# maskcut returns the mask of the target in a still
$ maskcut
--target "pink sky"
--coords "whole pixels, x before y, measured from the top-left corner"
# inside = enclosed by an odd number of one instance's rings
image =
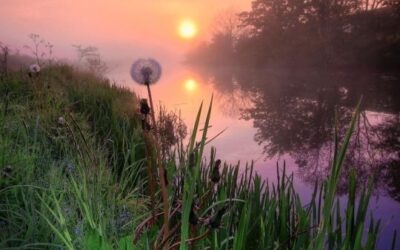
[[[205,82],[195,73],[183,68],[179,63],[183,58],[184,52],[190,47],[207,38],[210,34],[210,29],[216,17],[227,11],[236,11],[248,9],[251,0],[94,0],[4,0],[0,9],[0,40],[14,47],[22,48],[24,44],[29,44],[28,34],[36,33],[53,44],[55,53],[59,57],[66,57],[74,60],[76,56],[72,44],[92,45],[98,47],[105,60],[110,64],[118,65],[109,75],[111,79],[117,80],[119,84],[131,87],[138,95],[146,96],[146,91],[141,86],[134,84],[129,75],[129,68],[132,62],[139,57],[153,57],[160,61],[163,67],[163,76],[159,83],[153,87],[155,102],[165,104],[169,110],[179,110],[190,128],[193,122],[195,114],[201,102],[208,103],[214,90],[212,86]],[[214,146],[222,142],[225,146],[219,147],[222,154],[229,155],[234,162],[240,159],[252,160],[259,157],[260,151],[256,144],[252,145],[254,130],[246,121],[238,121],[236,117],[226,117],[216,101],[213,111],[212,127],[209,135],[214,135],[228,127],[228,130],[215,141]],[[178,36],[177,29],[180,22],[185,19],[190,19],[198,25],[199,31],[198,36],[191,40],[184,40]],[[185,82],[189,79],[194,79],[198,85],[196,91],[190,92],[185,89]],[[239,152],[233,148],[238,140],[252,146]]]
[[[161,80],[153,89],[156,103],[163,103],[170,110],[180,110],[187,124],[191,127],[195,114],[202,100],[208,103],[213,91],[212,86],[204,82],[193,72],[186,70],[178,64],[183,58],[184,52],[190,47],[207,38],[210,34],[211,27],[217,16],[224,12],[244,10],[249,8],[251,0],[98,0],[4,0],[0,9],[0,40],[14,47],[22,48],[24,44],[29,44],[28,34],[36,33],[53,44],[55,53],[58,57],[66,57],[73,60],[76,56],[72,44],[92,45],[98,47],[105,60],[110,64],[118,65],[109,75],[112,79],[116,79],[119,84],[128,86],[141,96],[146,96],[145,90],[140,86],[133,83],[129,75],[129,68],[134,59],[140,57],[153,57],[160,61],[163,67],[163,75]],[[213,126],[210,132],[212,136],[228,126],[230,128],[215,143],[222,143],[226,141],[238,140],[251,142],[254,129],[245,122],[231,117],[226,117],[216,101],[213,114]],[[191,40],[184,40],[178,36],[177,29],[180,22],[185,19],[190,19],[198,25],[199,32],[197,37]],[[256,144],[248,149],[253,151],[253,155],[246,151],[237,152],[227,145],[219,148],[227,154],[234,154],[233,160],[245,159],[244,154],[249,154],[246,159],[255,154],[258,159],[260,153]],[[198,86],[195,92],[188,92],[185,88],[185,82],[189,79],[195,79]],[[242,136],[238,137],[238,130]]]
[[[31,33],[36,33],[53,44],[56,55],[69,58],[74,51],[70,44],[92,45],[98,47],[106,59],[113,61],[121,61],[131,60],[132,57],[151,56],[165,60],[180,60],[186,48],[206,38],[209,34],[208,30],[218,14],[228,9],[242,10],[248,8],[250,4],[250,0],[119,0],[5,0],[1,2],[0,15],[0,41],[4,42],[15,47],[21,47],[29,42],[27,35]],[[176,30],[179,22],[186,18],[191,18],[199,27],[199,36],[187,42],[178,37]]]

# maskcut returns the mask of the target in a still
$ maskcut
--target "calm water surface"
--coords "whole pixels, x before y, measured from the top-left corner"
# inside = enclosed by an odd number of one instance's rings
[[[310,200],[313,186],[315,181],[324,179],[328,173],[333,151],[333,138],[336,110],[339,127],[339,137],[343,137],[353,111],[360,97],[363,96],[361,117],[351,142],[343,173],[338,189],[339,197],[344,200],[347,187],[347,176],[351,168],[355,170],[358,178],[358,187],[365,185],[370,177],[374,176],[376,180],[375,190],[370,203],[370,212],[377,218],[381,219],[381,237],[379,241],[379,249],[388,249],[394,229],[400,230],[400,141],[400,75],[393,73],[372,72],[360,70],[344,71],[339,70],[285,69],[254,69],[244,70],[235,68],[211,69],[190,69],[178,64],[165,69],[162,80],[152,88],[156,103],[164,105],[169,109],[180,112],[190,130],[199,106],[203,100],[207,105],[214,93],[214,104],[210,132],[210,138],[226,129],[211,145],[216,147],[218,157],[230,164],[243,163],[254,161],[255,168],[260,175],[272,181],[276,179],[276,165],[282,166],[285,161],[288,171],[294,173],[296,189],[305,203]],[[113,71],[110,77],[132,89],[141,96],[146,97],[145,89],[132,83],[127,73],[129,66]]]

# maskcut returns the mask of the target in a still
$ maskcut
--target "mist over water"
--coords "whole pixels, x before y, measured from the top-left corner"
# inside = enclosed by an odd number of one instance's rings
[[[202,100],[207,103],[214,94],[214,106],[210,131],[210,138],[225,129],[227,130],[209,145],[217,147],[217,157],[231,164],[237,164],[239,160],[244,169],[246,162],[254,161],[256,171],[271,182],[276,180],[276,164],[282,168],[285,162],[287,170],[295,174],[295,185],[305,203],[310,199],[314,183],[323,181],[329,172],[334,148],[335,114],[336,111],[339,139],[343,138],[355,107],[362,96],[361,116],[349,148],[343,173],[339,181],[338,194],[344,202],[348,186],[347,180],[350,169],[354,169],[358,178],[358,187],[367,185],[369,178],[374,177],[376,182],[370,210],[376,218],[382,218],[383,231],[380,242],[382,247],[388,247],[392,233],[400,224],[400,219],[396,216],[400,211],[400,188],[398,180],[399,172],[398,168],[400,157],[399,153],[400,103],[397,97],[400,92],[399,76],[397,72],[373,72],[360,69],[351,71],[335,70],[304,69],[288,71],[283,68],[247,69],[237,67],[207,68],[200,68],[177,65],[164,76],[159,85],[153,86],[156,101],[180,113],[190,129],[195,118],[195,114]],[[144,88],[131,84],[128,76],[125,72],[125,83],[142,96],[146,95]],[[189,78],[195,82],[196,86],[195,90],[188,90],[185,85]]]

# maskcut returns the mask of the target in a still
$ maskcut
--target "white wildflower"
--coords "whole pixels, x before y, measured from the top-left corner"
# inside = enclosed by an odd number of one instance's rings
[[[62,126],[65,125],[65,121],[66,122],[64,117],[60,116],[57,121],[58,124]]]
[[[41,69],[39,65],[37,64],[31,64],[29,67],[29,72],[35,74],[39,73]]]

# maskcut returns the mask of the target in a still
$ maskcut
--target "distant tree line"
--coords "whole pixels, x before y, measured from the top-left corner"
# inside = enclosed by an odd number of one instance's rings
[[[350,67],[397,68],[400,64],[400,0],[253,0],[251,10],[226,16],[216,24],[215,30],[210,41],[203,43],[187,55],[187,62],[191,64],[208,65],[208,66],[223,65],[247,66],[256,67],[269,65],[290,67],[309,66]]]

